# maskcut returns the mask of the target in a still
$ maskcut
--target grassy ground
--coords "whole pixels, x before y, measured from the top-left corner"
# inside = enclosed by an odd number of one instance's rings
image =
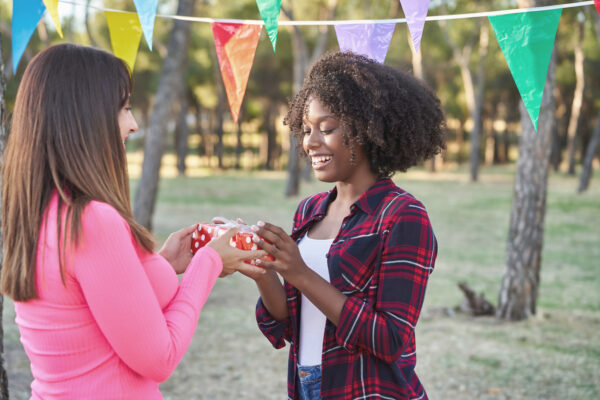
[[[460,170],[431,175],[421,170],[400,175],[395,179],[400,186],[412,193],[427,206],[439,243],[438,262],[430,281],[423,313],[417,329],[419,356],[417,370],[432,399],[600,399],[600,195],[600,178],[595,178],[588,193],[575,195],[576,180],[560,174],[553,174],[550,178],[538,314],[526,322],[508,323],[491,318],[475,318],[453,311],[463,297],[455,283],[463,280],[495,304],[504,270],[507,232],[512,196],[514,170],[504,167],[483,170],[479,184],[469,183],[467,172]],[[195,339],[178,370],[161,388],[166,399],[285,399],[287,350],[274,351],[256,328],[253,313],[257,292],[253,283],[242,276],[234,276],[218,281],[201,316]],[[262,218],[290,229],[292,215],[300,198],[286,199],[283,195],[285,175],[278,173],[225,173],[217,176],[194,178],[171,178],[162,180],[154,222],[155,232],[161,241],[171,232],[183,226],[221,215],[231,218],[240,217],[251,223]],[[28,398],[29,373],[27,360],[19,343],[12,305],[8,300],[4,309],[5,345],[12,399]],[[302,185],[302,196],[328,189],[330,185],[315,182]]]

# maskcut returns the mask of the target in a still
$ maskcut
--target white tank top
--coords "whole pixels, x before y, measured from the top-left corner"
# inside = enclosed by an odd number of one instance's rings
[[[321,365],[323,341],[326,318],[324,314],[302,294],[301,299],[300,331],[299,352],[299,363],[303,366],[308,366]],[[309,238],[307,233],[299,244],[299,250],[302,257],[307,266],[317,273],[328,282],[330,282],[326,256],[334,239],[326,239],[322,240]]]

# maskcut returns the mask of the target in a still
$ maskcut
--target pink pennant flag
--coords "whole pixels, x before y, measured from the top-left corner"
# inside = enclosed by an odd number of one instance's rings
[[[425,22],[427,16],[430,0],[400,0],[400,2],[407,20],[407,24],[411,35],[415,51],[419,49],[423,31]]]
[[[335,29],[339,46],[341,51],[352,51],[358,54],[362,54],[379,62],[383,63],[388,52],[389,46],[395,27],[396,23],[364,23],[362,24],[339,24],[335,25]]]

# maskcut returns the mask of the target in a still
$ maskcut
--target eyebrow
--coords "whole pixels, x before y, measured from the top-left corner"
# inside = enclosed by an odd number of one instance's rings
[[[317,117],[316,120],[316,121],[320,122],[326,119],[334,119],[339,121],[339,118],[338,118],[331,114],[324,114],[322,115]],[[313,122],[306,118],[304,118],[302,122],[303,124],[307,122]]]

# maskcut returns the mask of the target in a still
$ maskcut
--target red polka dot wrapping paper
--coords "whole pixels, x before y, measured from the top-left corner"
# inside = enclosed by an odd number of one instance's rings
[[[218,224],[199,223],[196,229],[192,235],[191,249],[194,254],[201,248],[210,242],[214,238],[219,237],[225,233],[229,229],[235,226],[239,227],[240,231],[231,239],[230,244],[233,247],[243,250],[259,250],[258,246],[252,240],[253,236],[258,236],[245,225]],[[263,260],[272,261],[275,260],[270,254],[262,258]],[[246,263],[251,263],[250,261],[246,261]]]

